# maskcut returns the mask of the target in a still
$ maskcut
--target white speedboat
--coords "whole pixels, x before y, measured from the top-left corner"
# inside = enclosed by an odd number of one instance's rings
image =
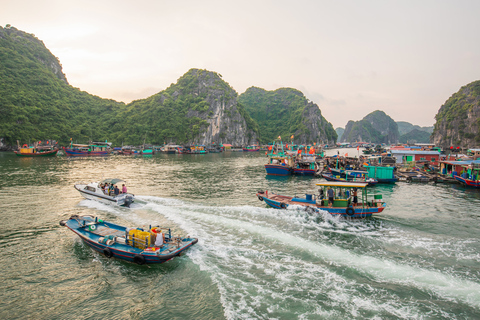
[[[135,199],[134,195],[130,193],[121,193],[122,188],[119,186],[120,193],[116,196],[112,191],[110,194],[106,194],[103,189],[105,183],[116,185],[117,184],[126,183],[121,179],[105,179],[101,181],[97,182],[93,182],[88,184],[83,183],[79,183],[74,185],[75,189],[79,191],[86,199],[96,200],[104,203],[111,204],[115,204],[121,206],[129,207],[131,203],[133,203]]]

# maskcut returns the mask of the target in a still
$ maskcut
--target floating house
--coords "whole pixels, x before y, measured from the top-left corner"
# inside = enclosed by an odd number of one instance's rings
[[[452,176],[457,175],[461,175],[461,174],[466,172],[470,174],[469,172],[472,168],[480,166],[480,160],[465,160],[461,161],[440,161],[440,171],[442,174]]]
[[[396,159],[396,163],[401,164],[406,164],[414,162],[428,162],[429,164],[437,166],[439,163],[441,154],[437,151],[432,151],[417,149],[410,149],[402,148],[404,149],[396,148],[395,149],[391,148],[390,152]]]

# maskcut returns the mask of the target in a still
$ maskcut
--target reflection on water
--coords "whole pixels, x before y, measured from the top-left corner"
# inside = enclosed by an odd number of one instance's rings
[[[200,155],[156,155],[148,157],[118,156],[103,158],[70,159],[63,157],[36,159],[17,158],[12,154],[0,153],[0,200],[3,209],[0,242],[4,275],[0,300],[2,318],[120,318],[250,319],[254,318],[303,319],[319,318],[394,319],[430,318],[435,319],[478,318],[480,314],[480,245],[478,228],[480,192],[452,185],[414,184],[377,185],[373,192],[382,194],[388,208],[372,219],[353,221],[324,214],[309,215],[301,208],[278,210],[268,208],[254,196],[258,190],[268,190],[283,194],[302,194],[316,190],[317,177],[266,177],[263,165],[267,160],[263,154],[233,153]],[[57,224],[73,214],[94,214],[105,220],[129,226],[160,225],[172,228],[173,233],[198,237],[200,242],[185,255],[161,265],[146,267],[104,257],[83,244],[73,233]],[[95,181],[108,177],[118,177],[126,180],[130,192],[135,193],[137,201],[131,208],[117,207],[83,199],[73,187],[74,182]]]

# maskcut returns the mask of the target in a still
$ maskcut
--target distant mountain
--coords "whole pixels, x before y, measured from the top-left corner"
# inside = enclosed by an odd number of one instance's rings
[[[425,127],[421,127],[417,125],[414,125],[408,122],[402,121],[396,121],[398,128],[400,136],[404,135],[414,130],[415,129],[421,131],[427,132],[431,134],[433,131],[433,126]]]
[[[380,143],[393,144],[398,142],[399,138],[398,126],[394,120],[382,111],[377,110],[369,114],[359,121],[350,121],[348,122],[341,140],[343,142],[351,142],[360,141],[374,143]]]
[[[401,143],[409,144],[420,143],[429,143],[431,134],[425,131],[420,130],[416,129],[413,129],[413,130],[407,133],[400,136],[399,141]]]
[[[279,136],[286,141],[290,141],[290,137],[294,134],[294,142],[298,144],[317,143],[335,143],[337,139],[337,135],[331,123],[323,117],[319,108],[316,104],[307,100],[303,93],[295,89],[289,88],[281,88],[274,91],[269,91],[255,87],[251,87],[239,96],[238,101],[247,111],[259,126],[261,138],[264,143],[271,142]]]
[[[476,147],[480,147],[480,79],[460,88],[458,92],[452,95],[440,108],[435,118],[436,120],[431,138],[432,142],[441,147],[457,146],[471,148]]]
[[[345,131],[345,129],[340,127],[339,127],[335,129],[336,132],[338,137],[337,138],[337,142],[340,142]]]

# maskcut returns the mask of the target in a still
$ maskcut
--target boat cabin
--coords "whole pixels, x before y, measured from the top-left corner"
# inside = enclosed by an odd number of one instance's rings
[[[328,181],[315,184],[320,187],[319,189],[319,194],[324,196],[317,197],[317,204],[321,206],[328,206],[328,190],[333,188],[334,196],[333,208],[346,208],[352,206],[354,193],[356,190],[358,201],[356,207],[381,207],[383,203],[382,194],[373,194],[373,200],[371,197],[372,194],[368,194],[367,189],[368,183],[360,183],[336,182]]]

